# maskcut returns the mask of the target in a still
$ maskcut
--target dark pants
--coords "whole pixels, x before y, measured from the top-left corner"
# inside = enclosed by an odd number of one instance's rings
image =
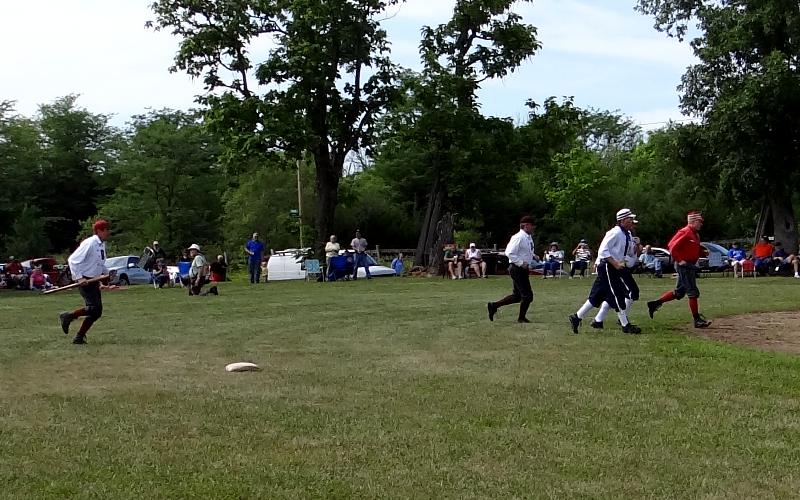
[[[625,310],[626,306],[625,299],[628,293],[628,289],[622,277],[622,271],[618,270],[606,262],[601,262],[597,267],[597,277],[590,292],[588,300],[595,307],[600,307],[603,302],[608,302],[611,307],[616,311]]]
[[[508,304],[520,303],[519,319],[525,318],[528,309],[533,300],[533,292],[531,287],[528,269],[511,264],[509,267],[509,273],[511,277],[513,285],[513,289],[512,294],[507,296],[493,304],[498,308]]]
[[[357,279],[357,272],[359,267],[364,267],[365,269],[366,276],[369,280],[371,277],[369,266],[367,262],[367,257],[366,253],[356,253],[354,257],[354,261],[353,280]]]
[[[260,278],[261,270],[260,261],[256,259],[248,259],[248,268],[250,280],[250,283],[260,283]]]
[[[627,297],[634,301],[639,301],[639,288],[633,276],[632,269],[630,268],[625,268],[619,271],[624,284],[627,290]]]
[[[697,266],[693,264],[677,265],[677,272],[678,276],[674,292],[675,298],[678,300],[686,296],[690,298],[697,298],[700,296],[700,292],[697,286],[696,281],[697,275],[699,270]]]
[[[76,337],[84,337],[92,325],[102,316],[103,308],[99,282],[95,282],[87,285],[78,287],[79,292],[83,299],[85,304],[83,310],[78,313],[73,313],[73,320],[80,316],[85,316]]]

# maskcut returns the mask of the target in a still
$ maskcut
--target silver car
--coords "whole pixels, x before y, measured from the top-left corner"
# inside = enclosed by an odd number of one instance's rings
[[[153,278],[151,273],[138,266],[140,256],[128,255],[126,256],[111,257],[106,260],[106,266],[112,275],[110,282],[112,284],[126,285],[137,284],[152,284]]]

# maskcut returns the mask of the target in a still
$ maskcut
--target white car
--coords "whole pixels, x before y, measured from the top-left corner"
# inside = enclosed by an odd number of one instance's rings
[[[151,273],[139,267],[139,256],[129,255],[125,256],[111,257],[106,260],[106,266],[112,274],[111,284],[127,285],[138,284],[152,284],[153,278]]]
[[[275,252],[269,259],[267,265],[267,281],[300,280],[306,279],[306,271],[303,263],[310,250],[306,248],[304,249],[289,249]],[[395,276],[395,271],[389,267],[378,265],[372,257],[368,255],[368,259],[370,274],[375,277],[386,276]],[[364,267],[359,267],[357,277],[362,278],[366,278],[366,273]],[[346,250],[339,253],[346,254]]]

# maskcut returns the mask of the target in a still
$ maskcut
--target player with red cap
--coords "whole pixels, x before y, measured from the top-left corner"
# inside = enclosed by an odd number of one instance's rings
[[[690,211],[687,215],[687,225],[677,231],[668,244],[668,248],[675,263],[678,276],[676,286],[674,290],[664,293],[659,299],[648,302],[649,317],[653,318],[655,312],[666,302],[674,300],[680,300],[684,295],[688,297],[689,306],[696,328],[706,328],[712,323],[699,314],[698,298],[700,294],[696,281],[699,270],[697,263],[700,257],[707,255],[708,251],[700,244],[699,231],[702,227],[704,220],[702,214],[698,211]]]
[[[105,242],[110,234],[110,225],[108,221],[100,219],[93,224],[94,235],[82,241],[78,248],[69,256],[68,261],[73,280],[81,284],[79,291],[85,302],[84,307],[76,309],[72,312],[62,312],[59,316],[59,321],[64,334],[68,334],[70,323],[77,318],[85,317],[73,340],[73,344],[86,344],[86,333],[96,321],[101,317],[103,309],[100,290],[101,286],[100,282],[92,279],[109,274],[106,265],[106,253]]]

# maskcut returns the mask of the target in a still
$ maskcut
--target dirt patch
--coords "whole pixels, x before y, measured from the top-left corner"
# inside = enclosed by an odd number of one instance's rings
[[[688,331],[693,335],[714,340],[772,351],[786,352],[800,355],[800,310],[790,312],[777,312],[752,314],[719,318],[715,318],[710,328],[702,330],[692,328]]]

